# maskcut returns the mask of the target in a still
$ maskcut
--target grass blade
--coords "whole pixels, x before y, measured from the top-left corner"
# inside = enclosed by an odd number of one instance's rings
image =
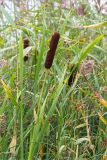
[[[20,150],[21,154],[20,157],[21,155],[21,160],[24,160],[24,154],[23,139],[23,77],[24,71],[23,56],[23,43],[22,36],[20,36],[19,47],[19,76],[20,90],[21,94],[20,109],[20,133],[21,131],[20,136],[20,145],[21,143],[20,147],[21,146]]]

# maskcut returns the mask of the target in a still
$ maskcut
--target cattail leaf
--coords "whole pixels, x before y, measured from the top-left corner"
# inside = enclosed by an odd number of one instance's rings
[[[78,62],[80,65],[81,60],[85,58],[89,51],[89,50],[93,48],[95,44],[99,42],[104,36],[104,34],[103,34],[99,36],[88,45],[81,53],[79,57]]]
[[[23,44],[22,35],[20,35],[19,46],[19,74],[20,86],[21,92],[23,89],[23,78],[24,70],[23,57],[24,53],[23,48]]]
[[[45,30],[43,30],[43,38],[40,44],[40,50],[39,54],[37,58],[37,64],[35,70],[35,76],[34,89],[34,94],[36,91],[38,82],[39,74],[41,67],[42,60],[44,51],[45,37]]]
[[[18,60],[19,64],[19,88],[21,93],[20,98],[20,149],[21,147],[20,152],[20,159],[25,159],[23,158],[24,156],[24,148],[23,141],[24,143],[23,136],[23,115],[24,117],[23,112],[24,114],[23,105],[23,99],[24,91],[23,93],[24,89],[23,91],[24,85],[24,66],[23,57],[24,53],[23,48],[23,42],[22,35],[20,35],[19,44],[19,58],[18,56],[19,60],[18,58],[19,62]]]
[[[82,26],[82,28],[86,29],[87,28],[91,28],[93,29],[96,28],[94,29],[99,28],[106,26],[107,26],[107,21],[105,21],[103,22],[91,25],[86,26]]]
[[[104,37],[104,34],[102,34],[99,36],[94,40],[87,46],[81,51],[80,55],[76,56],[73,61],[74,65],[76,63],[78,66],[80,64],[82,60],[86,57],[88,53],[95,45],[96,44]]]

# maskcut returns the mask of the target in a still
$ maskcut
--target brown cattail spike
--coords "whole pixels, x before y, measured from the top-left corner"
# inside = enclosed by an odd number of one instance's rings
[[[50,69],[52,65],[54,57],[57,47],[60,37],[60,34],[57,32],[56,32],[52,35],[49,47],[51,49],[48,50],[45,62],[45,68]]]
[[[29,41],[26,37],[23,41],[23,45],[24,49],[28,47],[29,45]]]
[[[78,65],[76,68],[75,65],[72,65],[71,68],[71,74],[68,80],[68,85],[71,86],[74,82],[78,69]]]
[[[28,47],[29,47],[29,39],[25,38],[24,40],[23,38],[23,47],[24,49]],[[27,54],[24,56],[24,60],[25,62],[28,61],[28,54]]]

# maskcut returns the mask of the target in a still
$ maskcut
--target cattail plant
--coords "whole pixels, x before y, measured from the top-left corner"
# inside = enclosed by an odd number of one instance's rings
[[[51,49],[48,50],[45,62],[45,68],[50,69],[52,65],[55,54],[59,40],[60,36],[61,35],[57,32],[55,32],[52,36],[51,38],[49,48]]]
[[[43,96],[45,100],[46,96],[45,98],[46,95],[44,91],[47,89],[45,89],[46,85],[45,86],[46,82],[46,79],[48,74],[48,70],[45,71],[47,72],[44,72],[44,80],[41,87],[41,92],[39,98],[40,96],[38,103],[37,112],[38,116],[40,114],[41,116],[41,117],[39,116],[38,124],[36,125],[37,127],[38,128],[34,128],[33,135],[34,135],[31,140],[31,146],[29,151],[28,160],[29,160],[33,159],[34,155],[34,148],[36,140],[38,134],[41,126],[43,125],[44,128],[45,124],[42,123],[42,121],[46,122],[47,121],[47,117],[46,119],[43,118],[45,118],[41,113],[42,113],[42,109],[41,107],[43,98]],[[45,64],[44,64],[46,69],[49,69],[51,68],[55,54],[59,40],[60,36],[61,35],[57,32],[56,32],[52,35],[49,46],[49,50],[48,50],[45,62]],[[39,146],[39,142],[38,144],[39,141],[37,140],[38,141],[37,144],[35,148],[35,152],[37,152]],[[51,110],[49,110],[48,114],[48,118],[51,112]],[[37,129],[37,131],[36,133],[35,130],[36,129]],[[43,133],[42,130],[41,133]],[[34,99],[35,101],[35,98]],[[35,143],[32,143],[33,142]]]
[[[26,37],[23,41],[23,46],[24,50],[25,48],[29,47],[29,41]],[[28,59],[28,55],[27,53],[24,57],[24,58],[25,63]]]
[[[74,63],[71,67],[71,74],[68,80],[68,84],[69,86],[73,85],[78,69],[78,65],[77,67],[75,67]]]

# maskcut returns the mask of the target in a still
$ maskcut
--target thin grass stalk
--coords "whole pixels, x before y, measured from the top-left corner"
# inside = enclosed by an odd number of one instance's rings
[[[16,103],[17,101],[17,106],[14,107],[14,112],[13,112],[15,115],[14,124],[13,129],[14,127],[13,136],[15,136],[17,139],[17,116],[18,102],[18,85],[16,88],[17,92]],[[16,23],[17,19],[16,10],[15,1],[13,0],[14,14],[14,18]],[[16,73],[17,76],[16,78],[17,80],[18,83],[18,77],[19,73],[18,72],[19,72],[18,65],[18,59],[17,62],[17,66],[16,70],[17,70],[17,75]],[[17,34],[17,30],[15,30],[15,39],[16,37],[15,41],[17,45],[18,38]],[[16,48],[17,52],[17,58],[18,56],[18,47]],[[17,142],[16,141],[16,143],[17,143]]]
[[[24,149],[23,140],[24,142],[23,137],[23,81],[24,71],[23,56],[23,43],[22,36],[20,36],[19,47],[19,63],[20,61],[19,70],[19,75],[20,89],[21,94],[20,101],[20,159],[23,160],[24,160]]]
[[[48,73],[48,70],[45,70],[44,80],[41,92],[38,104],[38,112],[37,110],[38,115],[38,117],[41,111],[41,102],[44,95],[43,93],[44,93],[46,81]]]
[[[40,68],[42,60],[44,51],[45,35],[45,31],[43,31],[43,37],[40,48],[40,52],[38,56],[37,63],[37,65],[35,65],[35,75],[34,80],[35,78],[34,83],[34,98],[33,101],[35,105],[35,97],[37,90],[38,82],[39,74],[41,67]]]
[[[44,52],[44,50],[45,46],[44,48],[45,42],[45,24],[43,24],[43,36],[40,46],[40,50],[37,60],[37,65],[35,67],[35,75],[34,79],[35,77],[34,86],[34,95],[36,95],[38,82],[39,74],[41,67],[42,60]],[[45,13],[44,12],[44,14],[45,14]]]

